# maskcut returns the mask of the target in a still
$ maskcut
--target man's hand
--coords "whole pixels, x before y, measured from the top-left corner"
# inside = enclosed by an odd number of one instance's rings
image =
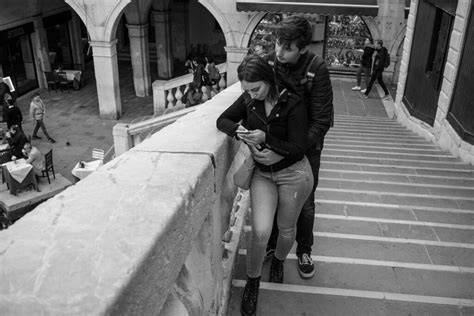
[[[284,157],[278,154],[273,151],[268,149],[265,149],[261,151],[256,150],[252,150],[252,153],[254,160],[264,165],[271,165],[276,163],[282,160]]]

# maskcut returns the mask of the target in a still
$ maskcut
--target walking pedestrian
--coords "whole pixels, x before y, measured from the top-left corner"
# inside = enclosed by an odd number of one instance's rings
[[[251,219],[252,224],[251,241],[247,248],[247,282],[242,296],[241,311],[243,315],[254,315],[257,307],[258,293],[266,246],[272,229],[272,225],[275,215],[279,229],[278,239],[270,268],[270,282],[283,283],[283,264],[293,244],[295,236],[295,226],[299,213],[313,186],[313,178],[308,159],[304,156],[307,144],[308,128],[305,103],[295,94],[285,89],[279,93],[271,66],[259,55],[250,55],[245,57],[237,69],[239,81],[244,92],[230,107],[223,112],[217,120],[217,128],[232,137],[237,137],[247,144],[253,157],[260,149],[279,153],[283,158],[274,164],[260,160],[255,160],[255,167],[250,186],[250,197],[252,206]]]
[[[385,95],[384,94],[384,99],[390,99],[389,92],[384,82],[382,77],[388,55],[387,49],[383,45],[383,41],[379,39],[375,43],[375,49],[377,53],[374,59],[374,63],[373,68],[371,79],[367,88],[361,91],[362,95],[360,97],[363,99],[367,99],[370,92],[376,79],[384,91]]]
[[[285,19],[277,30],[275,51],[269,54],[266,58],[273,66],[278,85],[293,91],[301,97],[307,108],[307,118],[309,126],[308,135],[308,148],[306,152],[312,171],[314,184],[311,192],[301,211],[297,222],[296,233],[296,240],[297,244],[296,253],[298,260],[298,271],[301,277],[310,278],[315,274],[314,265],[311,255],[314,241],[313,232],[315,209],[315,198],[314,194],[317,187],[322,152],[326,133],[333,124],[334,117],[333,96],[332,86],[326,63],[322,58],[309,51],[308,47],[312,39],[312,29],[310,24],[304,17],[293,16]],[[275,162],[283,158],[277,153],[266,151],[257,153],[255,160]],[[267,258],[275,251],[278,232],[278,226],[274,224],[272,234],[267,247]]]
[[[30,115],[32,119],[36,122],[33,133],[32,138],[36,140],[42,138],[37,135],[37,133],[40,127],[47,138],[49,142],[53,143],[57,142],[48,134],[44,122],[44,118],[46,114],[45,106],[41,98],[39,93],[34,93],[30,105]]]
[[[365,38],[365,44],[363,54],[361,58],[361,63],[357,71],[357,84],[351,89],[354,91],[361,91],[361,74],[364,73],[365,79],[366,89],[369,85],[372,66],[373,57],[372,57],[375,50],[373,46],[373,40],[369,38]]]

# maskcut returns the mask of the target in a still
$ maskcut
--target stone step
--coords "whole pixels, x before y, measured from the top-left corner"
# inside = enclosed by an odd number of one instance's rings
[[[375,154],[382,153],[404,154],[417,155],[423,155],[443,157],[450,157],[453,159],[455,159],[451,154],[436,148],[435,149],[421,148],[408,148],[400,146],[385,146],[353,144],[342,144],[331,142],[324,144],[324,151],[331,150],[335,150],[349,152],[363,152]]]
[[[370,181],[340,179],[328,178],[321,178],[320,176],[319,181],[318,188],[337,189],[352,191],[375,192],[390,192],[397,195],[406,194],[407,196],[414,195],[433,196],[433,198],[449,196],[456,197],[461,197],[470,199],[474,197],[474,187],[452,187],[421,184],[399,183],[384,181],[378,181],[368,180]]]
[[[323,151],[323,155],[328,156],[336,156],[359,157],[371,158],[384,159],[400,159],[424,161],[434,161],[449,162],[461,164],[464,164],[456,158],[449,155],[443,154],[415,153],[397,151],[399,152],[365,151],[356,147],[349,149],[334,149],[325,147]]]
[[[474,225],[474,210],[463,210],[443,208],[427,208],[406,206],[379,204],[348,203],[342,203],[338,201],[320,200],[316,200],[316,212],[315,216],[334,215],[340,216],[355,217],[389,220],[414,221],[443,224],[468,225]]]
[[[474,172],[470,170],[447,168],[432,168],[412,166],[400,166],[396,164],[389,164],[386,160],[384,164],[380,163],[357,163],[351,164],[346,162],[325,160],[323,156],[321,163],[321,170],[335,170],[343,172],[351,172],[384,173],[426,176],[431,177],[441,177],[465,179],[474,179]]]
[[[342,179],[356,181],[392,182],[393,183],[403,183],[415,185],[419,185],[436,186],[447,187],[474,188],[474,177],[470,178],[452,177],[426,176],[426,175],[407,174],[399,173],[401,174],[376,172],[349,171],[330,169],[325,168],[320,170],[319,175],[319,179]]]
[[[404,141],[396,142],[392,142],[388,143],[382,140],[369,142],[365,140],[361,140],[349,139],[344,140],[341,138],[325,138],[324,144],[325,148],[327,145],[349,147],[355,147],[380,148],[399,148],[419,150],[437,150],[442,151],[438,146],[424,142],[420,142],[408,143]]]
[[[377,139],[386,139],[387,142],[391,139],[406,140],[404,139],[415,140],[422,140],[426,142],[423,138],[412,133],[391,132],[383,133],[370,131],[354,130],[356,129],[349,130],[345,130],[331,129],[327,134],[327,136],[332,136],[341,137],[345,136],[358,137],[365,138],[366,140]]]
[[[420,265],[414,264],[397,267],[386,265],[377,265],[377,261],[372,261],[368,264],[364,264],[360,261],[351,262],[345,258],[336,258],[345,260],[337,260],[318,261],[314,255],[316,275],[310,279],[303,279],[298,275],[296,254],[290,254],[284,264],[284,285],[295,285],[353,290],[395,293],[410,295],[417,295],[474,300],[474,273],[454,271],[432,270],[427,264],[427,269],[419,269]],[[234,274],[236,280],[246,280],[246,251],[241,251],[238,260],[239,264]],[[269,283],[270,259],[263,266],[261,281]],[[378,261],[382,264],[386,262]]]
[[[370,123],[355,121],[350,122],[344,121],[335,121],[335,125],[331,128],[348,127],[354,128],[369,129],[374,129],[386,131],[395,130],[401,130],[408,131],[408,129],[404,126],[400,124],[396,124],[376,123]]]
[[[470,198],[463,197],[441,196],[435,196],[419,194],[408,194],[404,193],[396,194],[391,192],[375,191],[351,190],[337,189],[318,187],[316,195],[316,200],[333,200],[340,201],[340,203],[353,202],[358,202],[384,204],[407,206],[428,207],[434,207],[467,210],[474,210],[474,197]]]
[[[364,236],[391,238],[400,238],[410,240],[414,243],[417,242],[437,242],[441,244],[447,243],[452,245],[458,244],[459,248],[469,248],[469,243],[474,250],[474,225],[456,224],[449,224],[433,222],[422,222],[415,220],[402,220],[362,217],[358,216],[348,216],[321,214],[316,214],[315,217],[314,231],[318,234],[330,233],[333,234],[340,234],[359,235],[362,231]]]
[[[373,127],[373,128],[364,127],[360,126],[339,125],[335,126],[328,131],[328,133],[360,133],[364,134],[384,136],[385,135],[395,135],[418,136],[412,132],[408,130],[400,128],[399,129],[395,128],[387,129],[377,128]]]
[[[415,159],[412,157],[393,157],[389,158],[367,157],[360,157],[355,155],[345,156],[339,154],[333,155],[327,153],[323,150],[321,158],[321,163],[339,163],[351,166],[358,165],[387,166],[399,168],[402,167],[408,167],[420,169],[434,170],[438,169],[455,171],[460,170],[473,173],[474,171],[473,166],[457,161],[450,161],[446,162],[440,161],[434,161]]]
[[[337,122],[341,121],[348,122],[363,122],[368,124],[371,123],[380,123],[397,125],[401,125],[397,120],[391,119],[387,117],[375,117],[363,116],[341,115],[335,115],[334,119],[336,123]]]
[[[325,138],[325,143],[330,142],[338,144],[343,144],[348,142],[349,144],[356,143],[354,144],[377,145],[381,145],[385,144],[386,146],[403,145],[409,146],[428,147],[433,147],[434,145],[425,141],[426,140],[420,139],[396,138],[392,138],[388,141],[389,138],[380,136],[381,137],[373,137],[350,135],[337,135],[327,134]]]
[[[257,315],[261,316],[280,315],[406,315],[474,315],[474,307],[461,305],[464,301],[452,299],[446,300],[437,297],[404,295],[393,293],[383,293],[371,291],[362,291],[331,288],[278,284],[262,282],[260,287],[257,311]],[[229,304],[229,316],[240,315],[240,302],[245,282],[241,280],[233,280],[233,298]]]

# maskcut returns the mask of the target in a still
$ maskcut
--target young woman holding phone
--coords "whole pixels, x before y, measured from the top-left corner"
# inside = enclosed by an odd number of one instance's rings
[[[247,281],[243,295],[241,309],[242,315],[254,315],[256,311],[259,287],[266,246],[272,229],[273,220],[277,210],[277,220],[279,231],[277,247],[272,259],[269,282],[283,283],[283,264],[294,242],[296,221],[303,205],[310,193],[313,185],[313,178],[310,166],[305,154],[307,144],[308,124],[305,104],[294,94],[286,90],[278,91],[272,67],[258,55],[250,55],[245,58],[237,69],[239,81],[244,92],[230,107],[223,112],[217,120],[217,128],[232,137],[236,137],[248,145],[252,153],[259,151],[273,151],[283,157],[280,161],[271,164],[267,161],[254,156],[255,168],[250,188],[250,195],[252,208],[251,217],[252,232],[250,245],[247,246]]]

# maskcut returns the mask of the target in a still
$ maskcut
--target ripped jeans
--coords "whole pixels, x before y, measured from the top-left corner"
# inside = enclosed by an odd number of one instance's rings
[[[277,211],[277,222],[279,230],[275,255],[279,260],[284,260],[290,251],[295,239],[295,226],[302,207],[311,192],[313,185],[313,177],[310,164],[305,156],[302,160],[286,168],[276,172],[264,172],[255,167],[250,189],[251,207],[252,207],[251,218],[252,231],[250,239],[250,243],[247,247],[247,275],[250,277],[260,277],[264,259],[266,246],[271,233],[275,214]]]

